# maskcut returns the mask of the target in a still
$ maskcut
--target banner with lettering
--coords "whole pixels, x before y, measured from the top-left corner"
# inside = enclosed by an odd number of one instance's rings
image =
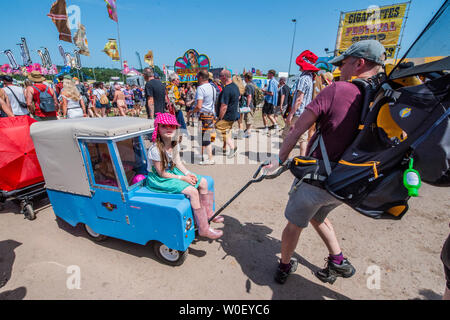
[[[385,46],[387,54],[387,58],[394,58],[398,46],[400,34],[405,16],[408,3],[402,3],[381,7],[375,6],[371,6],[366,9],[343,13],[341,16],[340,27],[338,33],[338,37],[336,45],[337,55],[341,54],[354,43],[363,40],[371,39],[380,41]]]
[[[210,67],[210,61],[209,57],[204,54],[199,54],[195,49],[188,49],[182,57],[177,58],[175,62],[174,67],[175,72],[179,75],[181,82],[193,82],[197,81],[197,73],[202,69],[209,71]]]

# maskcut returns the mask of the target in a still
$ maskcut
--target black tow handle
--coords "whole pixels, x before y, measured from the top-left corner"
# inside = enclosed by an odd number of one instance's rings
[[[253,179],[247,182],[244,187],[243,187],[229,200],[218,210],[215,213],[208,221],[208,223],[212,223],[210,222],[216,217],[223,212],[223,210],[227,207],[244,191],[252,184],[255,183],[260,182],[265,179],[273,179],[277,177],[282,173],[288,169],[288,162],[287,162],[281,166],[277,170],[274,174],[269,175],[269,176],[264,172],[260,175],[262,168],[270,164],[270,160],[265,160],[259,167],[253,176]]]

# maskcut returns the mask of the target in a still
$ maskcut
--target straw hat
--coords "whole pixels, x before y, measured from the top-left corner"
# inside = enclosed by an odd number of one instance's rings
[[[211,80],[214,80],[213,74],[210,72],[208,72],[209,76],[210,81]]]
[[[334,77],[332,73],[331,72],[327,72],[323,74],[323,77],[328,81],[326,82],[331,83],[334,79]]]
[[[46,78],[38,71],[33,71],[28,75],[28,79],[33,82],[42,82],[46,80]]]

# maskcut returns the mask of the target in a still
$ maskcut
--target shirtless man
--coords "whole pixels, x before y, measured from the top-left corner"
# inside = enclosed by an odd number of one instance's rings
[[[125,99],[125,95],[121,89],[121,87],[118,83],[115,87],[115,92],[114,96],[113,103],[116,103],[118,108],[119,114],[121,116],[126,116],[127,108],[126,102]]]

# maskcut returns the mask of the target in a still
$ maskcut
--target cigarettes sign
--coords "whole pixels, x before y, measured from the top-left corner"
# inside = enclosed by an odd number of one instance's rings
[[[338,56],[354,43],[363,40],[372,39],[380,41],[386,47],[387,58],[393,58],[397,49],[399,38],[406,12],[407,3],[403,3],[383,7],[371,6],[364,10],[348,12],[341,14],[341,18],[336,47]]]

